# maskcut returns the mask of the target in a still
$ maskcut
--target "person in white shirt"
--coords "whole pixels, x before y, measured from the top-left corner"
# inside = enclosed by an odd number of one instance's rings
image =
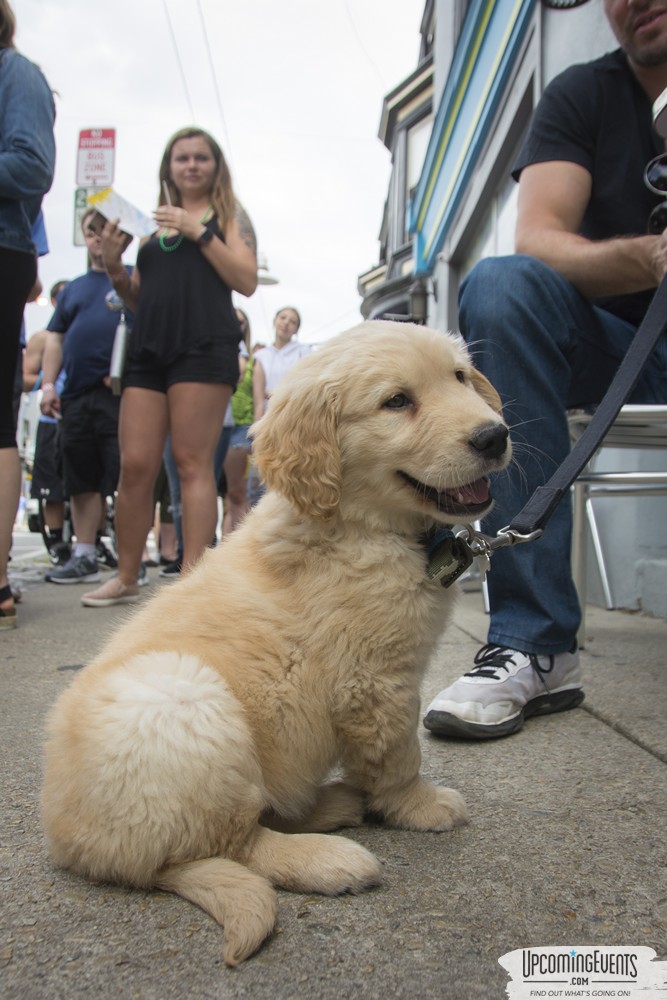
[[[256,351],[253,374],[253,397],[255,421],[259,420],[266,411],[270,396],[286,372],[302,357],[310,353],[312,346],[303,344],[294,339],[301,325],[301,317],[294,307],[283,307],[274,316],[274,344]]]

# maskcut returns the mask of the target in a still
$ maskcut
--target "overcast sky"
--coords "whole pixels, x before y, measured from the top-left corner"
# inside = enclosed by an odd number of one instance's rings
[[[235,299],[249,313],[255,342],[270,339],[272,315],[286,303],[296,306],[303,316],[302,340],[317,342],[360,322],[357,276],[377,263],[379,233],[390,168],[390,155],[377,136],[383,97],[417,67],[423,0],[104,0],[11,0],[17,17],[17,48],[41,67],[57,97],[57,163],[55,183],[43,202],[51,253],[40,261],[40,273],[46,290],[59,278],[71,278],[85,270],[85,251],[72,245],[78,135],[81,129],[114,127],[117,133],[114,189],[148,213],[156,205],[158,163],[169,135],[186,124],[198,124],[216,136],[229,159],[236,190],[255,226],[259,247],[280,284],[260,287],[251,299]],[[45,326],[52,310],[29,305],[26,312],[28,334]],[[133,243],[124,257],[132,264],[137,250]]]

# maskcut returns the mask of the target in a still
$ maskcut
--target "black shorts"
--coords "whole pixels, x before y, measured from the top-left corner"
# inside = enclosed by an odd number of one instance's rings
[[[18,407],[20,400],[18,389],[20,350],[19,345],[21,326],[25,303],[36,276],[36,258],[33,253],[13,250],[0,246],[0,300],[2,311],[2,320],[0,324],[0,449],[16,449],[16,438]]]
[[[34,499],[52,502],[63,502],[66,498],[63,476],[62,459],[61,429],[59,423],[40,421],[37,427],[30,496]]]
[[[215,343],[211,347],[181,355],[166,365],[158,365],[152,360],[145,360],[141,358],[129,358],[122,383],[123,388],[136,387],[149,389],[165,393],[174,384],[186,382],[224,384],[235,387],[239,377],[238,346],[237,342],[224,340]]]
[[[106,496],[111,495],[116,491],[120,468],[120,460],[118,438],[118,423],[120,398],[113,395],[110,389],[101,385],[79,396],[62,400],[62,448],[65,485],[69,496],[89,492],[98,492]]]

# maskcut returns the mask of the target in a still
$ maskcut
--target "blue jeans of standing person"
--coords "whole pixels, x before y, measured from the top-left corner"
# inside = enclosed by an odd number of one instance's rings
[[[513,465],[493,478],[494,508],[481,527],[491,535],[509,524],[538,486],[543,486],[570,451],[566,409],[600,402],[637,330],[633,325],[593,305],[556,271],[530,256],[490,257],[478,263],[460,287],[460,327],[476,366],[499,391],[514,447]],[[494,552],[488,579],[490,611],[488,642],[533,654],[556,654],[572,649],[580,622],[580,608],[571,573],[570,553],[572,524],[571,500],[566,496],[554,511],[540,539]],[[629,401],[635,403],[667,403],[667,339],[664,334],[649,360]]]
[[[177,536],[178,544],[177,560],[182,562],[183,552],[182,509],[180,481],[177,465],[173,453],[170,436],[168,436],[164,447],[163,458],[170,494],[170,507]],[[219,481],[233,427],[223,427],[216,448],[214,459],[214,472],[217,485]]]
[[[166,440],[163,455],[163,460],[170,496],[170,510],[177,537],[177,561],[182,563],[183,553],[182,511],[180,479],[171,444],[171,436],[169,435]]]
[[[217,487],[220,489],[224,463],[234,428],[234,425],[224,425],[214,453],[214,473]]]

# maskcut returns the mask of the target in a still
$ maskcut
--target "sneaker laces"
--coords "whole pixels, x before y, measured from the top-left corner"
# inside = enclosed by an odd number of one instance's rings
[[[525,655],[542,682],[548,694],[549,689],[544,676],[553,670],[555,659],[553,655],[548,655],[548,666],[540,665],[537,654],[523,653],[513,649],[492,644],[485,644],[474,656],[474,668],[463,676],[470,677],[482,677],[494,680],[501,680],[502,676],[499,671],[504,670],[506,674],[509,674],[508,662],[514,664],[514,655]]]

